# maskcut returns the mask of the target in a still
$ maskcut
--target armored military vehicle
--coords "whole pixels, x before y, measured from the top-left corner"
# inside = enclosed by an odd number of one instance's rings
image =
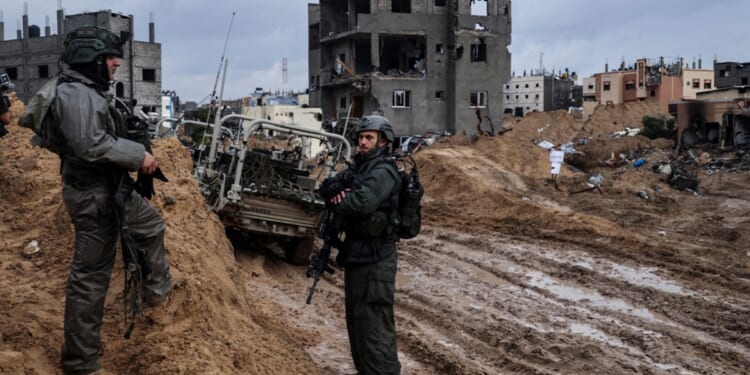
[[[213,129],[208,157],[196,163],[194,174],[208,205],[216,212],[225,226],[249,235],[258,242],[274,242],[280,245],[290,263],[299,264],[307,263],[325,208],[324,204],[317,192],[319,182],[333,171],[334,165],[351,157],[351,148],[349,142],[338,134],[239,115],[234,114],[223,117]],[[285,134],[303,144],[308,140],[320,142],[327,147],[312,164],[316,173],[312,173],[309,160],[299,145],[286,149],[273,145],[265,147],[249,147],[249,141],[256,135],[269,133]],[[235,121],[235,126],[226,125]]]

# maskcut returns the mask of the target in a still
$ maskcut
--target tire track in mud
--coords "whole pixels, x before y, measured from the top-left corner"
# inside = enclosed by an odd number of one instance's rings
[[[592,373],[741,373],[750,366],[748,343],[748,321],[750,304],[740,293],[726,293],[722,285],[706,285],[703,280],[693,281],[681,270],[691,267],[694,260],[652,262],[648,255],[619,256],[622,251],[608,251],[612,245],[586,246],[483,232],[462,232],[446,227],[426,226],[419,238],[399,243],[399,265],[395,307],[402,374]],[[239,257],[250,300],[263,306],[252,318],[299,342],[324,374],[353,374],[344,320],[343,269],[322,278],[311,306],[303,302],[312,281],[304,277],[304,267],[290,265],[268,254]]]
[[[455,296],[465,292],[473,303],[483,303],[480,293],[471,294],[468,287],[482,288],[481,282],[457,275],[480,271],[494,275],[499,281],[489,288],[501,289],[495,300],[502,314],[514,316],[520,321],[504,320],[499,330],[486,322],[484,331],[494,330],[505,334],[520,331],[519,327],[530,327],[539,334],[552,337],[553,341],[582,341],[578,345],[591,345],[591,340],[607,350],[606,357],[620,363],[618,372],[630,367],[645,367],[655,371],[678,369],[685,371],[704,371],[724,365],[729,372],[747,366],[747,346],[734,343],[742,339],[744,327],[733,318],[746,316],[746,309],[718,302],[702,303],[698,309],[689,307],[706,297],[692,291],[680,294],[680,283],[648,273],[639,280],[623,280],[628,272],[634,273],[635,268],[619,265],[620,279],[606,274],[605,269],[588,271],[580,264],[569,264],[534,255],[540,245],[532,245],[529,251],[518,251],[529,244],[513,245],[491,245],[507,242],[507,238],[499,236],[474,236],[449,232],[409,244],[402,249],[404,253],[401,274],[408,273],[407,267],[420,267],[423,273],[443,273],[438,285],[423,289],[400,286],[399,291],[409,296],[408,303],[398,303],[415,311],[415,317],[430,314],[437,319],[451,319],[446,323],[437,323],[437,329],[447,334],[458,328],[466,332],[476,331],[477,319],[470,319],[468,315],[478,316],[475,310],[467,312],[435,300],[453,298],[449,304],[458,305]],[[540,367],[549,369],[549,352],[559,350],[559,345],[546,345],[523,355],[537,361]],[[728,329],[716,329],[701,322],[712,314],[726,310]],[[463,290],[444,292],[446,283],[464,283]],[[523,307],[517,309],[499,306],[501,299]],[[658,352],[687,353],[676,357],[676,363],[670,363],[676,355],[666,356]],[[462,272],[445,271],[447,267],[460,268]],[[739,324],[741,331],[735,335],[730,334]],[[456,340],[462,348],[467,348],[466,341]],[[599,369],[607,368],[608,364],[599,363]],[[478,320],[488,322],[492,320],[490,316]],[[671,339],[671,343],[662,343],[665,337]],[[644,296],[649,302],[643,307]],[[510,293],[503,292],[509,285]],[[473,340],[483,342],[478,336]],[[424,301],[418,305],[412,301]]]
[[[319,366],[320,374],[356,374],[350,353],[345,321],[343,281],[343,269],[337,269],[334,275],[325,274],[319,282],[311,304],[304,304],[312,280],[305,277],[305,267],[290,265],[280,258],[281,252],[267,249],[243,249],[237,253],[237,260],[243,271],[243,279],[247,285],[248,299],[253,304],[260,307],[252,312],[253,320],[301,344],[312,360]],[[404,374],[430,375],[435,373],[411,354],[400,347],[399,356]]]

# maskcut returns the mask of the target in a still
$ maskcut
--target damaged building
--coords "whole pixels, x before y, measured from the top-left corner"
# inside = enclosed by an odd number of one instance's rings
[[[750,63],[724,62],[714,62],[714,77],[717,89],[697,93],[696,100],[690,100],[669,104],[669,112],[676,118],[678,134],[678,143],[682,146],[689,146],[700,143],[712,143],[717,144],[721,147],[730,146],[745,146],[750,144],[750,85],[747,80],[750,75]]]
[[[678,134],[678,145],[683,146],[690,146],[700,143],[714,143],[722,147],[734,145],[738,146],[750,144],[750,109],[748,109],[750,102],[750,86],[738,86],[719,89],[697,95],[700,100],[677,102],[669,105],[669,113],[676,118]]]
[[[592,77],[583,79],[583,108],[585,117],[592,114],[597,105],[611,106],[623,103],[645,100],[656,100],[666,108],[669,104],[676,101],[696,99],[698,93],[715,89],[714,70],[703,68],[701,58],[691,64],[686,63],[682,57],[669,61],[661,56],[658,61],[646,58],[637,59],[634,65],[627,65],[623,59],[618,69],[610,70],[609,64],[605,64],[604,72],[595,73]]]
[[[309,38],[310,105],[321,107],[324,120],[333,121],[380,112],[394,124],[397,135],[410,135],[433,131],[463,132],[474,133],[478,117],[500,125],[503,112],[502,86],[510,76],[510,54],[507,48],[511,40],[511,0],[322,0],[317,4],[308,4]]]
[[[122,31],[130,32],[130,38],[123,47],[123,57],[115,75],[114,93],[125,100],[136,99],[139,107],[149,112],[161,107],[161,45],[155,42],[155,29],[153,19],[149,24],[149,42],[135,41],[133,37],[134,23],[133,17],[124,15],[107,10],[70,15],[64,15],[63,9],[59,6],[57,12],[55,33],[54,34],[47,16],[43,36],[38,25],[29,25],[28,7],[25,3],[22,27],[17,30],[16,39],[6,40],[4,31],[5,25],[0,17],[0,73],[6,73],[14,83],[17,96],[24,102],[28,102],[33,95],[37,91],[51,78],[59,73],[58,61],[62,51],[64,38],[67,33],[81,26],[94,25],[109,29],[118,34]]]

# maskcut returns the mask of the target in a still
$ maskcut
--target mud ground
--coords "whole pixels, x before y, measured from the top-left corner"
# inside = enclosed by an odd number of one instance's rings
[[[660,114],[657,107],[640,104],[599,110],[586,124],[562,112],[537,114],[504,123],[513,130],[496,137],[471,138],[455,136],[419,152],[417,159],[426,191],[423,232],[419,237],[400,243],[396,303],[399,352],[404,374],[742,374],[750,371],[750,252],[748,230],[750,219],[750,176],[747,170],[720,169],[707,174],[707,164],[685,163],[700,179],[697,192],[676,191],[651,166],[680,158],[669,141],[634,137],[611,139],[607,134],[633,124],[642,114]],[[341,270],[322,280],[310,306],[304,303],[311,280],[305,278],[304,267],[287,264],[277,249],[258,247],[236,235],[229,239],[217,218],[206,208],[191,175],[189,153],[174,139],[158,140],[155,153],[171,182],[158,185],[154,203],[167,221],[166,247],[176,288],[167,306],[146,310],[130,341],[122,338],[121,263],[117,260],[105,309],[101,365],[118,374],[354,374],[343,316],[343,276]],[[29,145],[30,132],[11,124],[10,134],[0,140],[0,321],[0,374],[61,374],[58,364],[66,279],[72,252],[72,229],[60,195],[57,157]],[[578,151],[576,167],[564,165],[556,185],[549,180],[547,152],[534,144],[542,140],[557,144],[572,141]],[[616,168],[601,166],[598,161],[632,153],[647,162],[637,169],[630,161]],[[693,151],[708,153],[714,159],[737,159],[742,150],[720,151],[707,146]],[[600,189],[589,190],[588,178],[601,172],[604,179]],[[12,108],[17,115],[23,108],[17,101]],[[37,240],[38,252],[28,244]]]

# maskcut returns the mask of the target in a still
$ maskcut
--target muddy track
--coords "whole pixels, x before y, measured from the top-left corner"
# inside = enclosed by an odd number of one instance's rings
[[[750,368],[750,302],[736,291],[730,291],[722,284],[706,284],[710,278],[696,280],[684,270],[697,264],[697,258],[676,262],[663,261],[652,265],[651,257],[641,254],[629,257],[594,247],[482,232],[461,232],[450,228],[430,226],[416,239],[400,244],[396,302],[396,314],[400,355],[404,374],[592,373],[742,373]],[[310,280],[304,278],[304,268],[286,264],[274,254],[238,251],[240,267],[247,268],[254,262],[263,262],[264,275],[247,275],[248,299],[267,303],[268,321],[287,322],[290,338],[301,340],[305,349],[323,373],[353,374],[344,322],[342,272],[323,279],[311,305],[303,305]]]

